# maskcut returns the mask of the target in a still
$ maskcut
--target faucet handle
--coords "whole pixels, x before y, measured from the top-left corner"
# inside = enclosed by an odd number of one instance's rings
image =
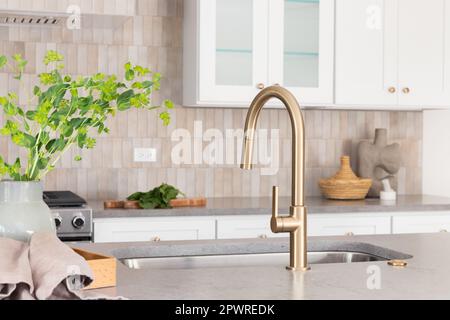
[[[273,218],[277,218],[278,216],[278,189],[280,189],[276,186],[273,186],[272,193],[272,216]]]
[[[272,197],[272,211],[271,224],[271,228],[272,232],[277,233],[281,232],[283,231],[282,224],[283,226],[283,221],[281,217],[279,217],[278,206],[278,188],[277,186],[273,186]]]

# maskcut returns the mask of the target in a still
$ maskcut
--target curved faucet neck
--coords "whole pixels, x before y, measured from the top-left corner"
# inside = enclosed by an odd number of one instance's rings
[[[252,166],[252,156],[254,135],[259,117],[260,112],[266,103],[272,98],[276,98],[282,102],[286,108],[289,114],[291,122],[292,132],[292,196],[291,201],[292,207],[299,207],[304,206],[304,183],[305,161],[305,136],[304,119],[298,102],[292,93],[280,86],[272,86],[261,91],[255,98],[251,104],[247,114],[244,131],[245,133],[243,149],[243,162],[241,167],[249,170]]]

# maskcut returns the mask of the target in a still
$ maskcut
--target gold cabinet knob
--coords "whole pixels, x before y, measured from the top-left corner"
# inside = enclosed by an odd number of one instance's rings
[[[266,239],[269,237],[265,234],[262,234],[258,236],[258,238],[262,239]]]
[[[406,87],[402,89],[402,92],[405,94],[409,94],[411,92],[410,88]]]
[[[396,88],[394,87],[389,87],[388,90],[388,92],[392,94],[396,92]]]
[[[346,231],[345,236],[354,236],[354,233],[352,232],[347,232]]]
[[[257,89],[261,90],[265,88],[265,87],[264,83],[259,83],[256,85]]]
[[[161,240],[159,236],[154,236],[156,237],[151,238],[151,241],[156,242],[160,242]]]

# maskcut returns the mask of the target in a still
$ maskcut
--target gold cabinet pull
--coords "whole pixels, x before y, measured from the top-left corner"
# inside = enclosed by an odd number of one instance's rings
[[[154,236],[156,237],[151,238],[151,241],[156,242],[160,242],[161,240],[159,236]]]
[[[409,94],[411,92],[410,88],[406,87],[402,89],[402,92],[405,94]]]
[[[449,231],[446,229],[442,229],[438,232],[442,233],[446,233]]]
[[[396,88],[394,87],[389,87],[388,90],[388,92],[392,94],[396,92]]]
[[[257,89],[261,90],[265,88],[265,87],[264,83],[258,83],[256,87],[257,87]]]
[[[345,236],[354,236],[354,233],[352,232],[347,232],[346,231]]]

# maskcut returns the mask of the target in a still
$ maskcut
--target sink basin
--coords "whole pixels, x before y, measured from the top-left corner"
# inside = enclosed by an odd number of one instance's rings
[[[280,266],[287,265],[289,260],[289,253],[271,253],[267,254],[225,255],[190,256],[172,257],[137,258],[125,259],[119,260],[128,267],[134,269],[186,269],[207,268],[230,267],[240,267],[273,266]],[[308,252],[308,264],[315,264],[338,263],[349,263],[375,261],[384,261],[388,259],[369,254],[356,252]]]
[[[115,250],[113,254],[124,265],[133,269],[164,269],[162,270],[205,268],[274,266],[283,267],[289,264],[289,244],[288,239],[280,238],[262,240],[246,239],[202,241],[161,243],[150,245],[146,244],[136,245]],[[308,243],[308,264],[352,263],[384,261],[396,259],[409,259],[413,257],[407,254],[363,242],[323,240],[312,239]]]

